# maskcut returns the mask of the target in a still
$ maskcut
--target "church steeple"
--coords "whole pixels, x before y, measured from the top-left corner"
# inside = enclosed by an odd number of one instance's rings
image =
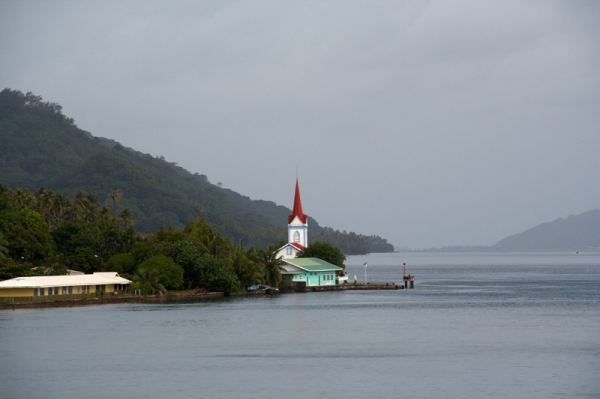
[[[303,224],[307,224],[307,217],[304,213],[303,215],[300,193],[298,179],[296,181],[295,195],[294,200],[293,210],[292,214],[288,216],[288,224],[291,224],[295,217],[299,218]]]
[[[290,258],[295,258],[298,252],[303,250],[308,246],[307,229],[308,227],[307,222],[308,216],[303,213],[298,180],[296,178],[296,183],[294,201],[292,212],[288,217],[288,243],[279,249],[277,253],[277,257]]]

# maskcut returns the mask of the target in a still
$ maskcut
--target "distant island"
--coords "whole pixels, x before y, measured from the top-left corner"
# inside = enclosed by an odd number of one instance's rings
[[[493,246],[457,246],[427,249],[427,251],[462,252],[543,252],[547,251],[570,252],[600,251],[600,209],[588,211],[576,216],[572,214],[565,219],[561,218],[551,222],[543,223],[525,231],[505,238]]]
[[[497,250],[506,251],[583,251],[600,250],[600,209],[588,211],[576,216],[570,215],[566,219],[560,218],[552,222],[544,223],[534,227],[521,233],[510,236],[499,241],[493,248]]]

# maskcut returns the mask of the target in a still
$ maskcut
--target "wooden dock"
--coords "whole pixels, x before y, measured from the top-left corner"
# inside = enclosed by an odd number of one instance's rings
[[[326,286],[310,286],[305,288],[303,287],[284,287],[280,288],[280,293],[308,292],[337,291],[342,291],[355,290],[359,291],[374,290],[397,290],[405,288],[403,284],[390,283],[382,284],[370,284],[366,285],[362,284],[355,284],[349,283],[349,284]],[[413,285],[411,288],[414,288],[414,282]]]

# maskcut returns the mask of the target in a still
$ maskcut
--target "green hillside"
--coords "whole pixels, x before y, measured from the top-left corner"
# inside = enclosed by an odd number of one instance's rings
[[[286,222],[290,209],[268,201],[253,201],[231,190],[221,188],[211,183],[205,175],[193,174],[173,163],[124,147],[113,140],[97,137],[78,128],[72,119],[64,116],[60,105],[43,101],[41,97],[6,88],[0,95],[0,182],[13,189],[24,188],[37,192],[42,186],[71,198],[79,190],[95,194],[102,203],[110,191],[119,190],[124,198],[121,207],[129,207],[133,212],[138,233],[154,232],[163,226],[181,229],[188,223],[202,216],[216,226],[219,233],[235,242],[242,242],[249,247],[263,247],[286,239]],[[314,219],[310,219],[311,241],[319,240],[336,245],[346,254],[393,251],[393,247],[379,236],[365,236],[321,227]]]

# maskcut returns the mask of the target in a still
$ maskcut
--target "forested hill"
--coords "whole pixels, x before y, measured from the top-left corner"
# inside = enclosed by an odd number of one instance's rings
[[[71,198],[80,190],[95,194],[102,203],[113,189],[121,191],[123,199],[122,207],[128,207],[133,211],[136,231],[143,233],[156,231],[162,226],[179,229],[192,220],[203,217],[216,226],[221,234],[248,247],[262,247],[287,239],[286,222],[291,210],[268,201],[254,201],[233,191],[212,184],[205,175],[191,173],[173,163],[124,147],[113,140],[97,137],[78,128],[72,119],[62,114],[62,107],[56,103],[44,102],[40,96],[4,88],[0,95],[0,182],[13,189],[23,188],[36,192],[43,186]],[[389,252],[394,249],[384,238],[341,232],[320,226],[315,220],[310,218],[310,240],[332,243],[348,255],[372,252]]]
[[[588,211],[576,216],[571,215],[565,219],[560,218],[552,222],[544,223],[519,234],[513,235],[499,241],[492,249],[507,251],[571,251],[600,250],[600,209]]]

